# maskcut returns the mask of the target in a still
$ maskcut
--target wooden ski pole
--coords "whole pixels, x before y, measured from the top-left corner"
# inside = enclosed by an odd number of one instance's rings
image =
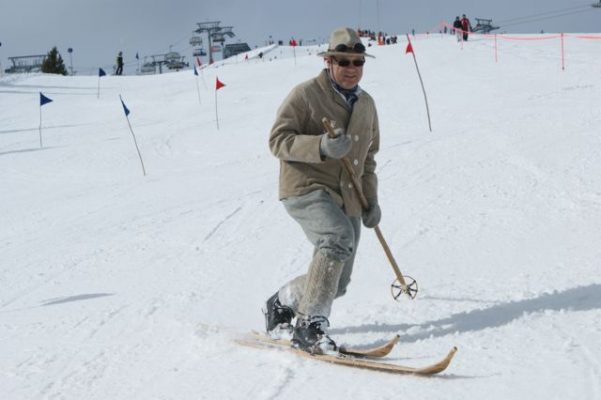
[[[393,269],[400,286],[401,291],[407,294],[411,299],[415,298],[411,294],[410,290],[390,249],[378,225],[373,228],[379,241],[382,246],[387,257]],[[362,190],[362,184],[355,173],[351,161],[346,157],[342,157],[340,160],[344,168],[350,177],[363,209],[367,211],[369,204]],[[329,136],[333,138],[337,136],[329,119],[325,117],[322,118],[322,122]]]

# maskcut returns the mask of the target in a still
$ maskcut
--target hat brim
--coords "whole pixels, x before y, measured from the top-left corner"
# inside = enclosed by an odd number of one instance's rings
[[[320,57],[335,56],[362,56],[371,58],[375,58],[375,56],[365,53],[344,52],[328,51],[323,51],[316,54]]]

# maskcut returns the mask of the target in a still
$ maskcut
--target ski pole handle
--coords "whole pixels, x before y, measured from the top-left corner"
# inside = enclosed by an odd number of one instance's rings
[[[369,208],[369,204],[366,198],[363,193],[362,189],[362,185],[356,175],[354,171],[351,163],[347,157],[342,157],[340,160],[353,183],[356,192],[359,198],[362,208],[365,210]],[[329,137],[334,138],[338,135],[335,132],[330,120],[329,121],[327,117],[322,118],[322,122],[325,128],[328,133]]]

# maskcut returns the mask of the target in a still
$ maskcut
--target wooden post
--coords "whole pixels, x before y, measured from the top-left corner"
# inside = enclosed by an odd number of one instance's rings
[[[498,45],[497,34],[495,33],[494,37],[495,45],[494,43],[495,55],[495,63],[498,63]]]
[[[565,61],[564,42],[564,33],[561,33],[561,57],[562,71],[566,70],[565,69]]]

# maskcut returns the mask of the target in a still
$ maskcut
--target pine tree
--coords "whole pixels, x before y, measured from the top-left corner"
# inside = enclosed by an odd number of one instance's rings
[[[67,71],[62,58],[56,47],[53,47],[48,53],[45,59],[42,64],[41,70],[45,73],[59,74],[63,75],[67,75]]]

